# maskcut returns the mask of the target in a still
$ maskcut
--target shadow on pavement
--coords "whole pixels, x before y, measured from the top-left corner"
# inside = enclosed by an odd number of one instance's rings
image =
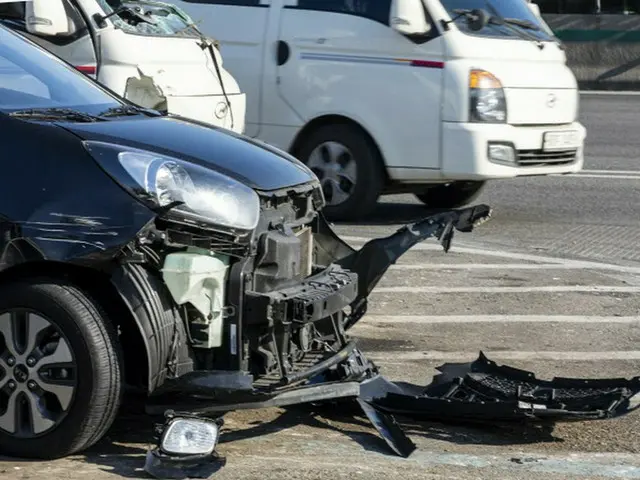
[[[252,421],[235,430],[224,429],[220,441],[222,445],[272,434],[301,425],[318,429],[318,434],[322,435],[322,430],[337,432],[344,435],[367,451],[393,456],[384,440],[379,436],[356,404],[341,403],[337,409],[336,405],[314,406],[298,406],[280,410],[281,414],[269,421]],[[124,411],[118,418],[109,432],[98,444],[81,454],[68,458],[72,463],[96,465],[103,471],[122,478],[150,478],[143,470],[146,453],[153,439],[153,424],[162,421],[161,417],[152,417],[136,411]],[[559,442],[563,440],[553,436],[553,426],[500,424],[479,425],[408,421],[398,418],[406,433],[414,438],[421,437],[461,445],[475,445],[496,446]],[[14,463],[34,463],[28,460],[11,459],[0,457],[0,461],[5,460]]]

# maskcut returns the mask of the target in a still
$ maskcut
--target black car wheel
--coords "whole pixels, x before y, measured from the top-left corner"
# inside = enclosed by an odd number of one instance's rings
[[[80,290],[69,284],[44,280],[25,283],[16,283],[0,287],[0,454],[28,458],[50,459],[65,456],[85,449],[97,442],[106,432],[113,422],[121,400],[121,356],[116,349],[117,341],[111,326],[99,307]]]
[[[327,205],[324,210],[325,215],[332,220],[358,219],[368,215],[375,207],[384,183],[384,174],[378,149],[364,132],[354,126],[346,124],[336,124],[321,127],[311,133],[300,149],[297,157],[310,168],[320,180]]]
[[[486,182],[482,181],[457,181],[451,183],[433,186],[420,193],[415,194],[420,201],[429,207],[434,208],[457,208],[462,207],[472,202],[480,196],[484,187]]]

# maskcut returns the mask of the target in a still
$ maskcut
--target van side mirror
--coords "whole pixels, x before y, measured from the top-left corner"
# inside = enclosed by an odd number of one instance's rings
[[[392,0],[389,23],[391,28],[404,35],[424,35],[430,32],[431,26],[427,21],[423,5],[421,0]]]
[[[530,9],[537,17],[541,17],[541,13],[540,10],[539,5],[530,1],[526,3]]]
[[[68,17],[63,0],[32,0],[25,3],[25,17],[26,28],[29,33],[36,35],[47,35],[51,36],[60,35],[68,35],[73,33],[71,23]]]

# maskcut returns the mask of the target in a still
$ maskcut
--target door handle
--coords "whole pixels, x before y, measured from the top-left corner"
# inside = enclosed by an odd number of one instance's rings
[[[277,44],[277,62],[278,66],[284,65],[288,60],[290,56],[290,48],[286,41],[279,40]]]

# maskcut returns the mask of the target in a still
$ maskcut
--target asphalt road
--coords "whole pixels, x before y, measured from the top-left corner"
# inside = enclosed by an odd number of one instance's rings
[[[494,219],[472,234],[458,235],[451,253],[443,254],[434,241],[419,245],[388,273],[371,299],[370,314],[353,330],[363,350],[376,360],[390,378],[426,384],[442,362],[474,360],[480,349],[499,362],[534,371],[538,376],[629,377],[640,374],[640,241],[640,166],[636,166],[640,143],[640,96],[584,96],[580,115],[589,132],[585,173],[571,177],[531,178],[490,184],[479,201],[495,207]],[[640,412],[612,421],[558,425],[553,429],[513,426],[479,427],[426,423],[406,427],[419,449],[410,459],[395,458],[363,418],[350,419],[337,411],[270,410],[229,414],[218,451],[227,457],[227,465],[212,478],[301,479],[350,478],[385,479],[551,479],[640,478]],[[83,479],[140,478],[150,432],[150,419],[124,414],[104,441],[84,454],[61,461],[37,463],[0,460],[0,479]],[[393,231],[397,224],[423,215],[425,210],[409,196],[386,197],[373,218],[359,224],[335,226],[353,244]]]

